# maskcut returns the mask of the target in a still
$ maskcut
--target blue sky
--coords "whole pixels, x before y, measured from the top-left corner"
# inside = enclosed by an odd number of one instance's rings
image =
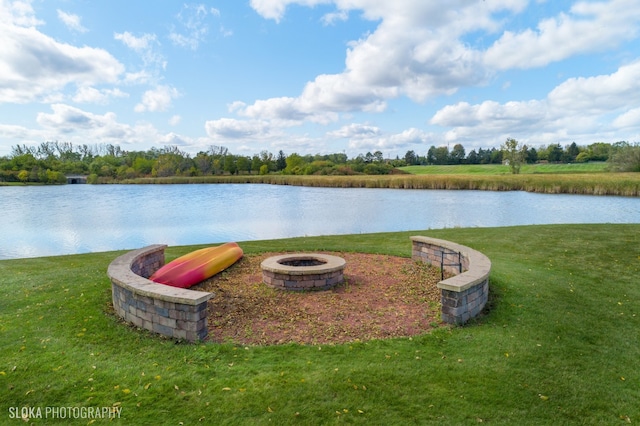
[[[430,146],[462,144],[467,149],[497,147],[508,137],[530,145],[640,141],[640,2],[634,0],[567,1],[559,0],[298,0],[219,0],[200,3],[105,0],[0,0],[0,156],[10,154],[12,145],[34,146],[49,140],[76,144],[116,144],[129,151],[174,145],[192,155],[213,145],[226,147],[234,154],[251,155],[263,151],[306,154],[346,152],[349,156],[380,150],[387,157],[403,156],[410,149],[423,156]]]

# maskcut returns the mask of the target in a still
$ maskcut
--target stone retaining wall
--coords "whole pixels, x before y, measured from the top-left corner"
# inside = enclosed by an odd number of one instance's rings
[[[476,317],[483,309],[488,299],[489,289],[489,277],[491,269],[491,261],[483,254],[468,247],[444,240],[419,236],[413,236],[412,241],[412,258],[440,268],[442,259],[444,264],[443,270],[457,275],[441,281],[437,285],[441,290],[442,314],[443,321],[454,324],[464,324],[470,319]],[[460,271],[458,263],[462,266]]]
[[[169,337],[191,341],[203,340],[207,335],[207,301],[214,295],[210,293],[178,288],[156,283],[147,279],[165,263],[164,252],[166,245],[154,245],[129,252],[117,258],[109,265],[107,273],[112,283],[112,298],[115,312],[126,321],[134,325]]]

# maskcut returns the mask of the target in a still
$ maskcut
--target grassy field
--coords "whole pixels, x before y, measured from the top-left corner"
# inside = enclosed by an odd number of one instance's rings
[[[430,334],[408,338],[324,346],[285,345],[271,347],[177,343],[122,324],[113,314],[106,267],[121,252],[0,261],[0,424],[24,424],[12,416],[24,407],[40,408],[44,417],[46,407],[118,407],[122,418],[109,420],[32,419],[33,424],[185,424],[373,424],[377,425],[490,423],[510,425],[623,424],[640,421],[640,285],[640,225],[565,225],[520,227],[451,229],[414,232],[321,237],[240,243],[247,253],[286,250],[341,250],[410,255],[410,235],[420,234],[457,241],[486,253],[492,260],[490,311],[481,319],[464,327],[441,328]],[[170,259],[195,247],[171,247],[167,252]]]
[[[401,167],[400,169],[413,174],[479,174],[488,175],[511,174],[510,167],[506,165],[490,164],[485,165],[442,165],[420,166],[413,166]],[[556,164],[545,163],[535,164],[526,164],[521,167],[520,174],[560,174],[583,173],[602,173],[607,171],[607,162],[591,162],[589,163],[578,163]]]

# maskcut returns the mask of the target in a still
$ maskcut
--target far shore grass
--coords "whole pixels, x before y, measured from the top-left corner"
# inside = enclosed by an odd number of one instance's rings
[[[640,196],[640,173],[569,173],[517,174],[455,173],[455,167],[451,173],[335,176],[281,175],[277,174],[263,175],[235,175],[188,177],[142,178],[122,181],[122,183],[135,184],[152,184],[245,183],[287,185],[319,187],[360,188],[420,189],[522,191],[545,193],[629,196]]]
[[[485,253],[492,261],[489,308],[483,317],[463,327],[442,327],[420,336],[332,345],[242,346],[231,342],[223,344],[174,342],[124,324],[112,312],[110,283],[106,275],[107,265],[123,251],[0,261],[0,424],[113,424],[315,425],[338,424],[394,425],[418,424],[449,425],[601,425],[632,424],[640,421],[640,247],[640,224],[558,225],[488,228],[463,228],[390,233],[310,237],[240,243],[247,254],[271,251],[350,251],[410,256],[410,235],[426,235],[458,242]],[[122,417],[114,420],[62,419],[30,419],[28,423],[10,417],[12,407],[114,407],[121,407]],[[169,247],[168,260],[202,246]]]

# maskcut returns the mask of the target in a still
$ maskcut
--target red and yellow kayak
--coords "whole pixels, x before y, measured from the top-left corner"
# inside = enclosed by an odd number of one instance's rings
[[[154,273],[149,279],[155,282],[181,288],[188,288],[224,270],[239,260],[243,255],[243,251],[235,241],[218,246],[202,249],[189,253],[168,263]]]

